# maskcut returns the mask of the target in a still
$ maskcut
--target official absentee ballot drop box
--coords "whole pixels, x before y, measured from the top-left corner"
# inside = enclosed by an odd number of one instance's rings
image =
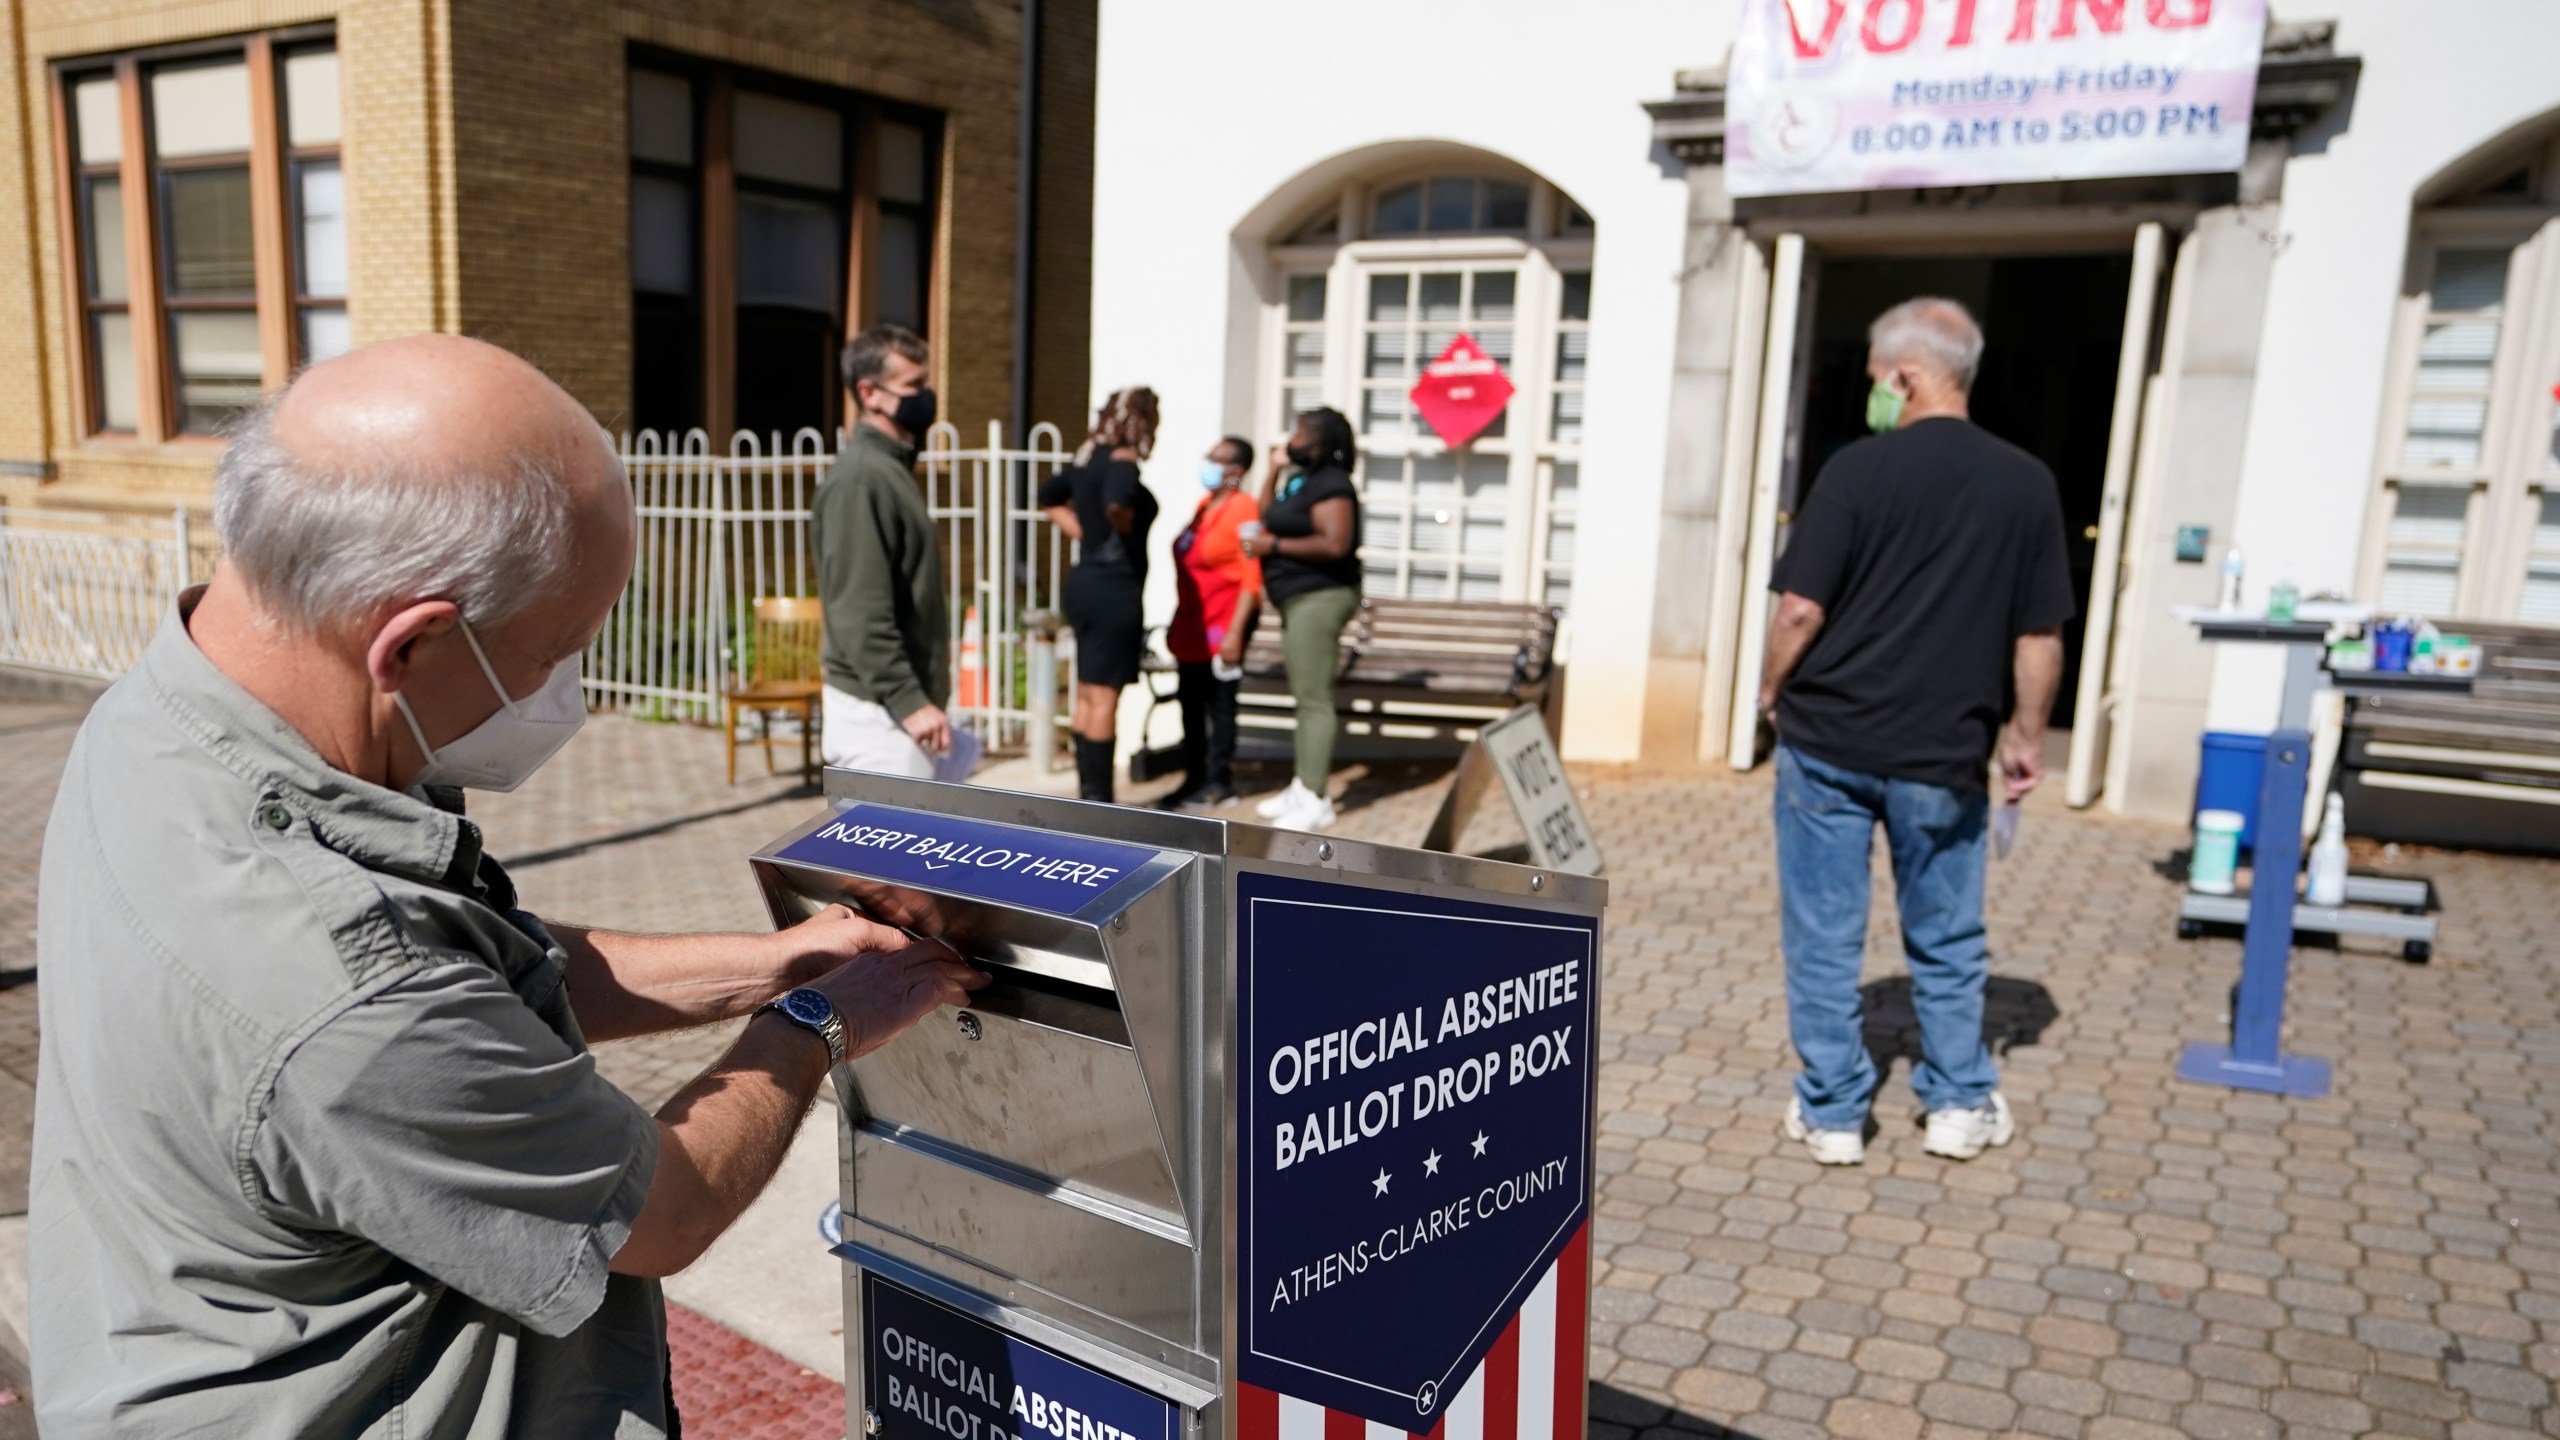
[[[837,901],[952,946],[996,977],[963,1011],[945,1010],[839,1071],[849,1433],[908,1440],[1291,1440],[1400,1432],[1530,1440],[1583,1435],[1602,882],[1509,864],[1211,819],[828,770],[827,809],[752,859],[777,923]]]

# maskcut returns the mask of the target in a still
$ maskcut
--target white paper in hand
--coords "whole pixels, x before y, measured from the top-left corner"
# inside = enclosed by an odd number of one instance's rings
[[[940,756],[935,757],[933,779],[945,783],[967,783],[984,751],[982,743],[972,731],[956,725],[951,728],[951,744]]]
[[[2021,814],[2021,802],[2010,800],[2000,805],[1994,813],[1991,823],[1994,858],[2006,860],[2015,845]]]

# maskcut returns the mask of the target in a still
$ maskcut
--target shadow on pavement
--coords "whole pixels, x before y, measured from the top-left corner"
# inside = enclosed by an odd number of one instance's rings
[[[1756,1440],[1748,1433],[1603,1383],[1593,1383],[1588,1390],[1591,1440],[1619,1440],[1639,1434],[1652,1436],[1664,1431],[1711,1440]]]
[[[1446,785],[1455,763],[1445,758],[1336,763],[1333,773],[1343,788],[1335,798],[1338,810],[1356,810],[1420,787]],[[1238,789],[1249,794],[1279,790],[1291,782],[1291,766],[1285,761],[1239,759],[1235,764]]]
[[[501,857],[509,872],[522,871],[622,844],[651,838],[703,822],[727,817],[785,802],[802,802],[822,796],[821,788],[802,783],[780,793],[764,795],[724,806],[672,817],[530,853]]]
[[[1913,1003],[1912,981],[1906,976],[1892,976],[1860,987],[1864,1006],[1864,1042],[1877,1071],[1879,1088],[1889,1081],[1895,1060],[1918,1064],[1922,1055],[1920,1031]],[[2048,988],[2035,982],[1994,975],[1987,981],[1983,1025],[1984,1041],[1995,1056],[2005,1055],[2017,1046],[2035,1044],[2058,1017],[2058,1008]]]

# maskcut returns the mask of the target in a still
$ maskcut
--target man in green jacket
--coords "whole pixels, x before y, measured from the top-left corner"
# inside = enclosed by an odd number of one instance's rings
[[[842,374],[854,417],[832,471],[819,488],[813,513],[825,623],[822,751],[826,764],[931,779],[935,758],[950,748],[953,731],[942,705],[950,693],[948,618],[938,537],[913,471],[917,447],[936,418],[936,395],[927,384],[929,351],[922,337],[901,326],[880,324],[853,338],[842,353]]]

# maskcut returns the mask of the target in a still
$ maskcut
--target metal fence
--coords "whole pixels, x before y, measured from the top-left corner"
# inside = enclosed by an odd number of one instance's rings
[[[211,556],[187,510],[181,506],[165,520],[25,509],[0,513],[0,664],[113,681],[139,660],[154,631],[186,584],[210,572]]]
[[[619,448],[632,485],[641,528],[631,583],[587,656],[585,678],[590,704],[698,722],[718,722],[723,693],[748,673],[755,601],[764,597],[812,595],[818,591],[811,507],[834,458],[825,436],[805,428],[787,440],[740,432],[721,456],[699,430],[674,438],[647,431],[624,438]],[[999,425],[989,424],[983,448],[964,449],[956,426],[935,426],[919,459],[928,509],[940,533],[956,690],[951,712],[994,749],[1023,743],[1034,706],[1024,626],[1031,611],[1055,611],[1074,545],[1033,504],[1039,486],[1068,462],[1055,426],[1037,426],[1021,448],[1006,448]]]
[[[834,458],[825,436],[805,428],[788,440],[738,433],[726,454],[714,454],[704,433],[627,435],[619,447],[633,490],[640,530],[633,576],[585,659],[588,703],[701,724],[720,720],[723,694],[743,681],[749,669],[755,602],[762,597],[814,595],[818,589],[811,506]],[[989,424],[983,448],[964,449],[956,426],[935,426],[919,459],[928,509],[940,534],[956,689],[951,712],[994,749],[1021,745],[1035,708],[1025,626],[1032,611],[1055,611],[1075,547],[1033,504],[1038,488],[1068,461],[1055,426],[1039,425],[1021,448],[1006,448],[999,425]],[[24,508],[0,511],[0,663],[113,680],[135,663],[182,588],[210,574],[215,553],[210,528],[181,507],[164,520]]]

